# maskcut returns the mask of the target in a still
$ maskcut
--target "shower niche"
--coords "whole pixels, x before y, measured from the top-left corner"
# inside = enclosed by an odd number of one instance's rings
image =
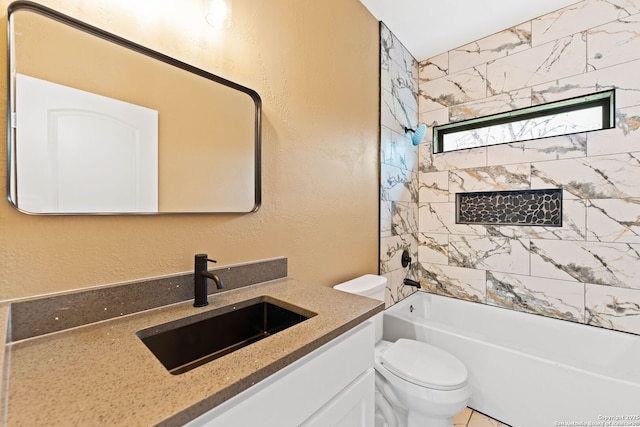
[[[562,189],[542,189],[535,190],[499,191],[460,193],[456,193],[456,223],[463,224],[509,225],[545,226],[556,227],[562,227]]]

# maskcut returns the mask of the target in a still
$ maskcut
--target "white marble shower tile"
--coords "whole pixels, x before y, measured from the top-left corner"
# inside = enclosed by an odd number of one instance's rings
[[[410,234],[417,235],[418,231],[418,203],[409,202],[411,203],[403,202],[394,202],[393,207],[391,221],[391,235],[399,235]]]
[[[384,299],[385,303],[385,308],[389,307],[395,303],[391,298],[391,290],[394,285],[395,282],[393,282],[394,278],[394,276],[397,276],[397,272],[393,271],[394,272],[387,272],[380,275],[387,279],[387,284],[385,290],[385,295]]]
[[[506,273],[491,272],[487,273],[487,304],[509,308],[515,310],[578,322],[584,322],[584,284],[578,282],[558,280]]]
[[[486,67],[484,65],[468,69],[433,80],[420,82],[419,93],[419,110],[421,113],[470,101],[484,98],[487,96],[486,85]]]
[[[466,192],[503,191],[530,189],[531,173],[531,168],[529,163],[520,163],[522,164],[500,165],[467,169],[453,170],[449,172],[449,201],[455,202],[455,193]]]
[[[516,91],[505,93],[475,101],[455,105],[450,107],[450,122],[456,122],[474,118],[487,116],[499,113],[523,108],[531,106],[531,88],[525,88]]]
[[[640,59],[640,54],[636,53],[633,55],[629,55],[626,62],[591,72],[584,75],[585,80],[595,75],[597,80],[595,84],[591,86],[594,92],[615,88],[615,101],[616,109],[621,109],[640,105],[640,82],[637,77],[640,73]]]
[[[419,114],[419,122],[426,124],[428,128],[422,143],[433,141],[433,127],[440,125],[449,123],[449,108],[441,108],[436,110],[432,110],[428,112],[422,113]]]
[[[563,200],[562,213],[562,227],[528,226],[486,225],[488,235],[501,236],[514,239],[528,238],[539,239],[564,240],[585,240],[586,232],[586,209],[584,200]]]
[[[592,325],[600,326],[617,330],[640,334],[640,290],[636,289],[624,289],[607,286],[603,286],[591,284],[586,284],[585,300],[586,310],[586,323]]]
[[[392,224],[392,219],[394,212],[396,202],[391,201],[387,200],[380,200],[380,238],[391,236]]]
[[[381,127],[389,129],[399,134],[404,133],[404,127],[415,117],[413,112],[407,110],[394,98],[390,92],[382,91],[381,94],[380,119]]]
[[[403,135],[404,126],[412,127],[416,125],[417,119],[417,95],[418,91],[417,82],[417,63],[397,39],[383,24],[381,30],[381,124]]]
[[[632,107],[617,111],[617,115],[616,120],[617,124],[616,128],[587,133],[587,154],[591,157],[605,155],[640,151],[640,107]]]
[[[420,263],[425,264],[429,263],[447,265],[448,263],[448,248],[449,234],[441,234],[419,233],[418,236],[418,259]]]
[[[584,34],[580,33],[575,35],[563,38],[492,62],[487,65],[487,79],[489,87],[488,94],[496,94],[512,91],[586,72],[586,43]]]
[[[455,212],[455,203],[448,203],[421,203],[418,205],[419,219],[419,231],[422,233],[430,233],[441,234],[445,233],[462,235],[481,236],[486,235],[486,226],[478,225],[455,224],[456,217]]]
[[[448,75],[449,63],[449,53],[447,52],[423,61],[419,63],[419,70],[420,82],[432,80]]]
[[[408,276],[407,269],[401,268],[384,275],[386,276],[388,281],[385,296],[385,302],[387,307],[399,302],[417,290],[415,287],[405,286],[403,284],[404,279]]]
[[[452,221],[450,217],[453,217],[455,222],[455,205],[452,203],[424,203],[420,202],[418,207],[419,215],[419,232],[424,233],[432,233],[445,234],[450,233],[449,227]]]
[[[604,156],[598,156],[579,159],[567,159],[555,161],[532,163],[531,182],[532,188],[563,188],[565,198],[582,198],[586,199],[625,198],[640,197],[640,153],[627,153]]]
[[[583,74],[537,85],[532,88],[532,101],[534,105],[572,98],[615,88],[616,104],[617,109],[640,105],[640,82],[636,76],[640,73],[640,60],[635,59],[640,55],[629,55],[625,63],[597,70],[590,71]]]
[[[520,51],[525,50],[531,47],[531,22],[527,22],[522,24],[497,33],[474,42],[460,47],[449,52],[449,72],[452,73],[484,63],[501,58]]]
[[[409,234],[405,234],[403,235],[395,235],[383,238],[380,239],[380,264],[381,274],[385,274],[398,269],[402,269],[401,260],[403,250],[407,249],[412,254],[417,255],[418,244],[415,235]]]
[[[539,105],[572,98],[607,90],[614,88],[615,84],[606,84],[615,80],[609,79],[603,75],[607,70],[603,70],[593,71],[578,75],[539,84],[532,87],[532,105]]]
[[[629,143],[635,142],[638,137],[638,130],[640,127],[640,107],[634,107],[618,110],[616,112],[616,128],[620,129],[625,140]],[[634,151],[635,146],[627,146],[628,151]]]
[[[427,131],[422,143],[419,146],[419,172],[433,172],[437,171],[436,167],[433,163],[433,146],[432,142],[433,138],[433,127],[439,124],[448,123],[448,109],[444,108],[438,110],[434,110],[430,112],[420,114],[418,122],[427,124]]]
[[[390,71],[392,79],[396,75],[411,77],[415,77],[414,81],[410,83],[413,92],[417,92],[416,81],[417,81],[418,63],[409,52],[402,44],[396,36],[383,24],[381,26],[381,55],[383,59],[383,64],[387,65],[389,70],[396,70],[395,73]]]
[[[640,289],[640,261],[640,245],[635,244],[588,242],[531,239],[531,276],[554,278],[564,280],[574,280],[586,283],[600,284],[625,288],[633,288]]]
[[[613,242],[630,243],[640,243],[640,199],[591,199],[587,201],[587,241]]]
[[[498,165],[503,165],[515,163],[548,161],[561,159],[586,157],[587,153],[587,135],[583,133],[532,140],[520,142],[515,142],[487,147],[487,162],[489,166]]]
[[[381,164],[381,199],[384,200],[410,202],[418,202],[418,191],[417,186],[418,184],[417,173],[393,166]]]
[[[393,162],[395,155],[394,151],[395,147],[394,146],[393,133],[390,128],[385,127],[381,127],[380,132],[380,162],[393,166],[399,166]]]
[[[420,264],[421,283],[424,289],[430,292],[476,302],[485,302],[486,298],[486,272],[481,270],[472,269],[425,263]]]
[[[494,236],[466,236],[450,235],[449,240],[449,265],[461,267],[521,274],[529,274],[529,239],[512,239]]]
[[[609,22],[640,12],[637,1],[633,0],[585,0],[542,16],[532,21],[532,45],[539,45]]]
[[[417,117],[418,107],[418,93],[415,82],[414,77],[405,70],[395,68],[392,62],[391,73],[391,82],[392,88],[391,93],[405,109],[413,112],[414,116]],[[412,126],[415,126],[415,121],[407,123]]]
[[[404,236],[403,244],[407,245],[397,252],[401,254],[402,250],[407,249],[413,260],[408,267],[403,267],[399,258],[395,258],[391,261],[386,262],[381,271],[384,271],[383,276],[387,278],[387,284],[385,292],[385,300],[386,306],[392,305],[402,300],[416,290],[415,288],[404,286],[403,282],[405,278],[410,278],[417,281],[419,278],[418,272],[419,268],[417,260],[417,242],[408,236]]]
[[[390,74],[391,52],[393,48],[393,43],[394,41],[392,35],[386,26],[384,24],[380,26],[380,81],[381,91],[391,92],[391,78]]]
[[[587,31],[587,47],[588,69],[599,69],[626,62],[631,58],[636,58],[638,50],[640,47],[640,15],[634,15],[591,29]]]
[[[381,124],[401,134],[404,133],[404,126],[410,127],[415,126],[417,119],[417,109],[415,103],[415,95],[410,89],[406,87],[406,79],[399,78],[392,80],[391,91],[383,90],[381,104]]]
[[[446,170],[439,172],[434,172],[420,173],[419,176],[420,183],[419,184],[419,199],[421,203],[434,202],[445,202],[449,201],[449,174]]]
[[[421,156],[421,171],[422,169],[422,165],[430,161],[431,166],[431,170],[440,171],[473,168],[486,166],[487,152],[487,147],[480,147],[478,148],[454,151],[442,153],[431,154],[430,159],[425,160],[423,151],[420,152]]]
[[[433,163],[434,157],[433,150],[433,146],[431,141],[426,139],[419,146],[419,152],[418,150],[419,162],[418,171],[421,173],[439,172],[438,171]]]
[[[419,123],[426,123],[430,130],[426,133],[425,140],[432,140],[432,128],[435,126],[449,123],[449,109],[445,107],[441,108],[424,112],[421,111],[419,115]]]
[[[397,167],[411,171],[417,169],[418,165],[418,147],[412,145],[409,135],[401,135],[386,128],[381,128],[381,163]]]

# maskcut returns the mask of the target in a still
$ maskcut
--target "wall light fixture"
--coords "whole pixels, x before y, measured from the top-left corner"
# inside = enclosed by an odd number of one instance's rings
[[[230,27],[232,16],[232,0],[204,0],[205,4],[205,17],[208,24],[215,28],[221,29]]]

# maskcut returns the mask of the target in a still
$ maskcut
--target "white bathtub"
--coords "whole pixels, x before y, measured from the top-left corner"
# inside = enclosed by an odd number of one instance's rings
[[[640,336],[485,305],[422,292],[418,292],[386,310],[383,317],[384,339],[394,341],[399,338],[412,338],[435,345],[455,355],[467,366],[473,394],[468,406],[514,427],[537,427],[571,425],[598,426],[613,425],[640,426]]]

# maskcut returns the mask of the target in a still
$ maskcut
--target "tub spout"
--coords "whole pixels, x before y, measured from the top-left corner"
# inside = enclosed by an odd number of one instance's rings
[[[418,289],[420,289],[422,287],[420,283],[420,282],[412,280],[412,279],[405,278],[403,282],[404,285],[406,286],[410,286],[415,287]]]

